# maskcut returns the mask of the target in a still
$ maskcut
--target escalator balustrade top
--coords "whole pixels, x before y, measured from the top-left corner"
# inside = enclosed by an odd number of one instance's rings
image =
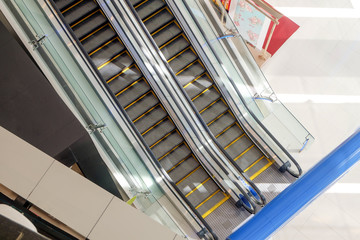
[[[249,176],[251,180],[255,178],[272,165],[273,161],[264,156],[245,133],[237,121],[223,97],[198,56],[196,52],[169,8],[164,0],[131,0],[132,3],[137,13],[142,20],[150,34],[162,52],[174,73],[187,94],[194,104],[204,121],[207,125],[220,144],[231,157],[236,164]]]

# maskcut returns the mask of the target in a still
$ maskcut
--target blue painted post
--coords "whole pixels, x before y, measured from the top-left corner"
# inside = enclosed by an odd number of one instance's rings
[[[245,239],[260,240],[268,238],[289,221],[299,212],[309,204],[347,172],[354,164],[360,160],[360,129],[318,163],[311,169],[294,183],[287,188],[242,226],[227,238],[229,240],[241,240]]]

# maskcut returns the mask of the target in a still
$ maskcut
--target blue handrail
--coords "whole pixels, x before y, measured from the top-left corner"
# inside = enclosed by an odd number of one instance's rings
[[[300,211],[309,204],[347,172],[354,164],[360,160],[360,128],[354,134],[317,164],[294,183],[282,192],[267,205],[227,238],[228,240],[253,239],[255,240],[268,238],[288,222]]]

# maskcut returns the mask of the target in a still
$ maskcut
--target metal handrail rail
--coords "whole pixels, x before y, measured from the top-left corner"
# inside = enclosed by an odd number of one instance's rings
[[[246,109],[257,123],[269,136],[279,147],[285,154],[294,164],[298,170],[298,174],[288,168],[285,169],[293,176],[297,178],[302,174],[302,170],[300,166],[297,162],[290,154],[282,145],[270,132],[259,120],[256,116],[248,107],[245,103],[245,101],[235,84],[231,77],[228,75],[227,71],[224,71],[233,87],[241,100],[244,104],[243,104]],[[193,19],[198,28],[202,34],[212,52],[217,60],[220,64],[221,65],[223,65],[221,59],[217,54],[213,47],[211,45],[209,40],[206,36],[198,21],[190,9],[186,1],[182,0],[183,3],[189,13]],[[275,152],[274,154],[281,160],[277,155]],[[243,119],[247,122],[245,118]]]
[[[233,161],[229,154],[225,151],[211,132],[199,113],[194,104],[186,93],[182,86],[180,84],[178,80],[177,82],[177,77],[171,69],[168,62],[163,58],[161,58],[163,64],[167,67],[168,71],[171,75],[178,87],[181,91],[183,97],[185,97],[188,103],[197,117],[201,124],[208,134],[213,142],[214,142],[220,151],[228,160],[229,162]],[[263,195],[259,189],[244,173],[236,164],[233,164],[240,174],[250,185],[260,197],[260,201],[253,199],[257,204],[261,205],[265,205],[266,201],[265,197]],[[125,0],[135,17],[139,22],[150,42],[155,49],[159,49],[157,45],[144,25],[129,0]],[[225,169],[222,170],[227,173]],[[220,163],[217,164],[221,167]],[[218,161],[215,159],[216,163]],[[237,187],[241,189],[243,188]],[[238,185],[237,183],[234,184]],[[251,193],[250,196],[251,198]]]

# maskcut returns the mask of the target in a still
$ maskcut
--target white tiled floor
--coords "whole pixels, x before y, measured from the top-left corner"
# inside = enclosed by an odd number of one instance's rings
[[[355,131],[360,125],[360,0],[269,0],[267,1],[298,24],[300,28],[264,66],[263,70],[271,85],[281,100],[299,120],[303,123],[316,139],[312,146],[301,154],[297,159],[305,171],[315,164]],[[274,240],[321,239],[360,239],[360,165],[357,165],[338,183],[329,191],[321,196],[296,217],[273,237]]]

